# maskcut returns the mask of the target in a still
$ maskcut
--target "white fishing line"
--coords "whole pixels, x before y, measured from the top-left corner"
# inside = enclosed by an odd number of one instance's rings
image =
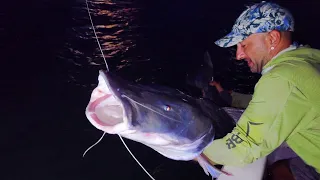
[[[156,180],[151,176],[153,175],[150,175],[148,171],[144,168],[142,164],[140,164],[140,163],[135,157],[126,144],[121,136],[118,134],[119,137],[128,151],[135,160],[146,173],[152,180]]]
[[[100,44],[95,30],[91,16],[89,9],[88,1],[86,0],[86,4],[88,13],[92,27],[96,38],[97,42],[103,58],[108,72],[109,72],[109,68],[107,62],[103,53],[103,51]]]
[[[104,132],[100,139],[86,150],[83,155],[83,158],[87,152],[96,145],[100,142],[106,133],[107,132]]]
[[[86,4],[88,13],[92,27],[93,30],[98,44],[100,50],[106,66],[108,72],[109,72],[109,68],[106,60],[104,55],[100,44],[96,33],[92,19],[90,13],[89,9],[88,0],[86,0]],[[127,150],[134,159],[139,165],[146,173],[152,180],[155,180],[143,166],[136,158],[130,150],[128,146],[126,144],[122,137],[118,134],[119,137],[122,142]],[[83,157],[86,153],[86,152],[96,145],[101,141],[105,134],[105,131],[102,136],[96,143],[91,146],[84,152]]]

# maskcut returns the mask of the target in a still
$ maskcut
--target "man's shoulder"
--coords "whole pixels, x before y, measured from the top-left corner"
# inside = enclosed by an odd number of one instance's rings
[[[269,86],[278,86],[282,83],[286,83],[290,86],[296,86],[300,91],[309,92],[311,93],[316,91],[320,93],[318,84],[320,83],[320,65],[317,61],[301,60],[292,59],[292,60],[283,61],[274,66],[272,69],[262,76],[257,84],[257,88],[259,83],[259,85],[266,84]]]
[[[287,57],[294,58],[307,58],[305,57],[319,58],[320,56],[320,50],[318,49],[307,47],[299,47],[295,49],[284,53],[281,55],[279,56],[285,58]]]
[[[284,53],[270,63],[273,67],[271,71],[269,72],[275,73],[286,76],[291,75],[304,73],[315,71],[320,71],[320,50],[306,47],[299,47],[299,48]]]
[[[316,76],[319,76],[320,68],[320,63],[315,63],[305,60],[307,61],[303,61],[292,59],[294,60],[288,60],[280,63],[275,66],[270,72],[272,74],[280,76],[288,80],[293,80],[297,78],[301,79],[308,78]]]
[[[280,68],[283,69],[290,71],[296,70],[298,68],[309,68],[314,64],[319,64],[320,62],[320,50],[311,48],[303,47],[299,47],[299,48],[284,53],[271,62],[270,64],[278,68],[275,68],[278,69]]]
[[[302,61],[294,59],[290,60],[289,60],[281,62],[274,66],[274,68],[269,72],[274,73],[280,74],[287,73],[294,73],[303,69],[308,69],[313,67],[311,63],[307,61]]]

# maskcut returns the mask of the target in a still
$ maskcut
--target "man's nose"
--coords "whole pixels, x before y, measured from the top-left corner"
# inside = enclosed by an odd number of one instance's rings
[[[241,45],[239,44],[237,44],[236,58],[237,60],[241,60],[245,58],[245,54]]]

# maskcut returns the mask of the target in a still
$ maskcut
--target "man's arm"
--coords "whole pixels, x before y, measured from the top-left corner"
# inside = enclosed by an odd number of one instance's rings
[[[252,98],[252,95],[250,94],[244,94],[232,91],[234,92],[231,93],[232,101],[231,106],[233,107],[245,109],[249,104]]]
[[[219,82],[213,81],[212,80],[209,84],[210,86],[214,86],[217,90],[219,93],[221,98],[225,101],[228,106],[231,106],[232,104],[233,99],[232,101],[232,99],[231,92],[224,90]]]
[[[277,75],[270,73],[263,76],[257,84],[255,90],[252,100],[235,127],[232,132],[227,134],[224,138],[215,140],[209,145],[205,149],[203,153],[211,160],[218,164],[240,166],[251,163],[259,158],[267,155],[275,149],[284,141],[288,138],[299,122],[302,117],[295,117],[295,104],[296,102],[294,94],[292,92],[295,88],[291,83]]]

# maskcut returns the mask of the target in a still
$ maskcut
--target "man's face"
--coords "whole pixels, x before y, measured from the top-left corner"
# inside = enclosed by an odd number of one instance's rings
[[[249,67],[252,73],[259,73],[261,72],[264,65],[270,60],[269,56],[270,52],[270,48],[267,42],[267,33],[256,33],[258,34],[253,34],[241,42],[237,44],[237,48],[236,59],[239,60],[243,60],[247,61]]]

